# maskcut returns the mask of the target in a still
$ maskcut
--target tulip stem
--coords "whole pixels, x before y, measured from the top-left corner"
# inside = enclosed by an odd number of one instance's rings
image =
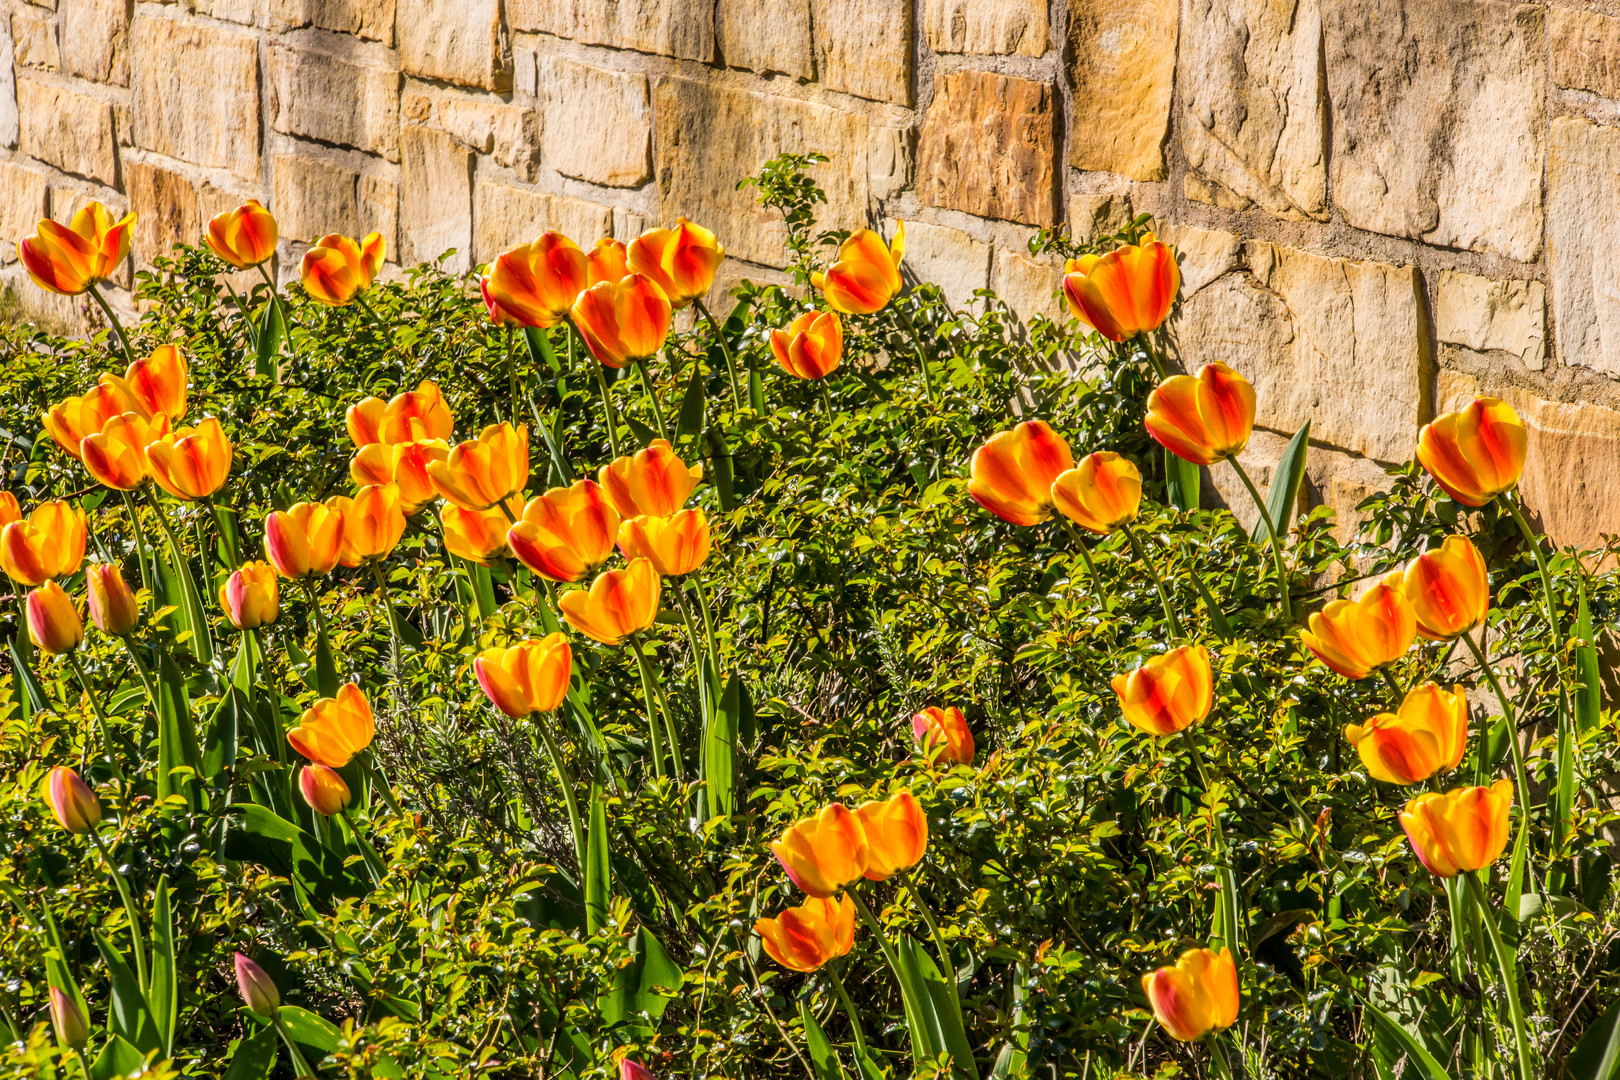
[[[108,302],[94,283],[87,291],[107,317],[121,344],[127,362],[131,367],[135,362],[133,352],[128,338],[118,318]]]
[[[1162,382],[1166,376],[1166,371],[1154,348],[1146,331],[1139,331],[1135,338],[1156,378]]]
[[[836,415],[836,411],[828,389],[826,377],[824,376],[816,381],[827,417],[831,421]]]
[[[692,652],[694,669],[694,681],[697,685],[700,704],[705,730],[713,712],[710,700],[708,681],[705,677],[703,652],[695,626],[685,601],[684,589],[678,588],[674,590],[677,609],[683,620]]]
[[[286,308],[275,282],[270,276],[262,261],[256,267],[270,289],[271,302],[279,309],[284,338],[287,344],[289,359],[296,360],[296,351],[293,345],[290,332],[292,324],[288,316]],[[274,365],[273,370],[274,381],[281,382],[281,365]]]
[[[333,663],[328,630],[322,605],[308,576],[300,579],[315,619],[317,630],[316,675],[316,687],[319,697],[334,697],[338,688],[336,671]]]
[[[85,1080],[91,1080],[92,1076],[91,1066],[82,1047],[74,1047],[74,1053],[81,1067]]]
[[[97,830],[93,826],[86,834],[101,856],[118,891],[130,923],[131,935],[131,945],[137,970],[137,975],[141,989],[145,991],[150,989],[147,966],[145,941],[138,914],[128,887]]]
[[[509,419],[513,424],[517,423],[520,397],[519,393],[515,351],[513,347],[513,329],[509,325],[503,328],[506,363],[509,383],[510,405],[510,414]]]
[[[378,592],[379,601],[385,612],[390,632],[392,665],[395,679],[401,678],[401,653],[400,634],[397,621],[397,614],[388,594],[388,587],[379,561],[371,561],[371,567]]]
[[[1519,735],[1514,711],[1511,701],[1502,688],[1483,649],[1466,633],[1460,637],[1476,659],[1501,706],[1507,729],[1508,740],[1514,766],[1516,788],[1524,817],[1520,827],[1528,827],[1531,811],[1528,783],[1519,740]],[[1488,739],[1482,738],[1479,745],[1481,756],[1486,753]]]
[[[138,515],[138,508],[129,490],[120,490],[120,495],[130,519],[132,532],[138,560],[141,581],[143,590],[152,591],[152,583],[150,579],[151,569],[148,564],[145,540]]]
[[[154,686],[149,674],[141,660],[130,633],[118,635],[129,655],[131,663],[135,670],[150,703],[155,716],[159,710],[159,703]]]
[[[668,431],[661,410],[645,358],[637,358],[634,363],[641,378],[660,435],[666,442],[670,441]]]
[[[871,931],[878,942],[886,961],[904,989],[907,984],[897,957],[886,937],[881,925],[862,896],[852,887],[846,889],[846,894],[852,899],[858,912]]]
[[[1079,554],[1097,589],[1099,611],[1106,612],[1108,592],[1082,536],[1069,518],[1060,514],[1059,518],[1069,538]]]
[[[205,664],[212,660],[212,650],[206,614],[203,610],[199,593],[179,539],[167,517],[153,487],[147,486],[147,493],[161,528],[167,539],[174,561],[175,574],[179,577],[185,610],[193,637],[189,647],[194,656]]]
[[[1405,693],[1387,666],[1380,666],[1378,669],[1394,697],[1394,702],[1397,707],[1404,700]]]
[[[380,856],[373,846],[363,835],[351,816],[351,810],[347,805],[340,808],[342,821],[360,849],[370,877],[374,885],[380,885],[386,872]]]
[[[296,1077],[312,1077],[316,1075],[302,1054],[277,1012],[273,1014],[271,1021],[288,1050],[293,1064]]]
[[[209,511],[214,523],[229,562],[228,568],[233,571],[240,568],[240,560],[233,533],[227,529],[222,512],[211,496],[203,497],[202,501]]]
[[[1121,526],[1127,537],[1138,560],[1142,563],[1152,579],[1158,592],[1165,615],[1175,638],[1181,638],[1185,635],[1160,574],[1155,565],[1129,524],[1124,522]]]
[[[662,764],[663,752],[657,729],[658,720],[660,716],[669,742],[677,779],[684,782],[684,773],[681,749],[676,731],[656,673],[644,655],[642,648],[642,638],[639,632],[629,634],[632,652],[636,658],[646,699],[657,775],[661,777],[665,775]],[[656,706],[659,715],[655,718],[653,710]]]
[[[1545,604],[1554,646],[1553,654],[1556,664],[1562,637],[1557,611],[1556,597],[1547,561],[1538,538],[1532,531],[1518,504],[1515,493],[1504,494],[1502,499],[1534,555],[1542,585]],[[1566,737],[1571,709],[1566,685],[1561,676],[1558,681],[1560,705],[1560,728]],[[1564,824],[1560,822],[1559,827],[1561,832]]]
[[[830,962],[823,969],[828,975],[837,996],[851,1024],[853,1041],[858,1063],[869,1055],[858,1011],[851,999],[841,977]]]
[[[740,410],[742,401],[738,371],[734,357],[721,326],[700,298],[694,298],[694,304],[709,324],[726,362],[734,401],[734,409]],[[694,358],[694,363],[701,363],[701,357]]]
[[[554,716],[548,715],[534,718],[536,729],[551,761],[563,794],[572,834],[577,863],[582,870],[586,864],[586,838],[572,778],[565,765],[560,748],[548,727]]]
[[[937,403],[938,399],[922,338],[909,315],[900,303],[891,304],[891,309],[895,312],[912,338],[922,374],[928,399],[932,403]]]
[[[1206,1038],[1206,1043],[1210,1056],[1210,1074],[1213,1080],[1231,1080],[1231,1072],[1224,1051],[1220,1045],[1218,1033],[1212,1033]]]
[[[937,951],[942,972],[953,1001],[960,1011],[960,1003],[956,971],[951,955],[938,924],[916,885],[907,871],[901,868],[896,874],[910,893],[921,915],[929,929]]]
[[[1280,603],[1284,620],[1291,624],[1293,620],[1289,583],[1282,544],[1279,538],[1277,524],[1249,476],[1234,455],[1227,459],[1254,500],[1269,538],[1280,591]]]
[[[1514,952],[1508,949],[1500,935],[1495,918],[1490,910],[1481,876],[1476,871],[1464,875],[1492,947],[1507,999],[1511,1024],[1513,1030],[1521,1080],[1531,1080],[1531,1052],[1527,1035],[1525,1018],[1519,995]]]
[[[596,378],[603,404],[605,421],[612,455],[616,458],[620,455],[617,426],[617,417],[612,403],[610,391],[604,372],[604,366],[598,363],[594,365]]]
[[[97,697],[92,691],[83,668],[75,652],[68,650],[64,655],[90,703],[101,734],[104,747],[113,776],[123,785],[126,779],[117,759],[117,755],[107,718]]]

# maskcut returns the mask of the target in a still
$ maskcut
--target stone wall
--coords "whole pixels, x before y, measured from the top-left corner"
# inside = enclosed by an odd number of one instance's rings
[[[266,201],[282,223],[281,275],[293,274],[304,243],[328,231],[384,233],[393,260],[431,259],[454,247],[451,267],[465,267],[552,226],[587,244],[687,214],[717,229],[733,256],[726,274],[771,279],[782,259],[781,230],[735,183],[779,151],[824,151],[829,225],[908,221],[909,267],[961,303],[988,285],[1021,312],[1055,312],[1056,268],[1026,254],[1033,228],[1063,222],[1086,234],[1152,210],[1185,255],[1187,299],[1173,331],[1186,364],[1221,358],[1259,385],[1263,428],[1249,454],[1262,472],[1297,423],[1313,420],[1312,497],[1346,510],[1383,479],[1378,463],[1407,459],[1418,423],[1484,389],[1512,401],[1533,431],[1525,494],[1558,539],[1591,544],[1620,521],[1620,3],[1471,0],[409,0],[0,0],[0,275],[31,310],[74,326],[88,313],[26,285],[11,246],[44,214],[61,219],[88,197],[137,211],[136,265],[180,241],[196,242],[206,218],[250,196]]]

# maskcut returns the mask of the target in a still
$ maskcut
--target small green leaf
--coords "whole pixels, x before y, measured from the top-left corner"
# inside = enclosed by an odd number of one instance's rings
[[[92,1065],[90,1071],[90,1080],[118,1080],[142,1069],[145,1063],[145,1056],[134,1045],[115,1033],[109,1039]]]
[[[240,1040],[232,1056],[223,1080],[263,1080],[270,1075],[277,1058],[277,1033],[273,1026],[265,1024],[247,1037]]]
[[[702,376],[703,370],[702,364],[694,360],[692,373],[683,397],[677,421],[677,436],[690,437],[701,434],[705,421],[706,394]]]

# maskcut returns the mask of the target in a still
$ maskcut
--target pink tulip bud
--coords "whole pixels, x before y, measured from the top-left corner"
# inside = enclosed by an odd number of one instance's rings
[[[87,1020],[73,998],[58,988],[52,986],[49,990],[49,1011],[59,1044],[76,1050],[82,1049],[87,1045],[90,1033]]]
[[[272,979],[259,965],[239,951],[234,958],[234,965],[240,993],[247,1007],[257,1016],[263,1019],[271,1019],[279,1006],[279,991]]]
[[[43,795],[53,814],[63,828],[74,834],[87,833],[101,821],[101,808],[95,794],[71,768],[59,766],[53,769],[43,786]]]

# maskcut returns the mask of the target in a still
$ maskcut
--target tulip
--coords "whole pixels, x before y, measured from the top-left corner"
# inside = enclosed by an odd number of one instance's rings
[[[928,839],[928,826],[926,814],[909,791],[903,791],[886,801],[868,801],[853,811],[864,830],[867,842],[867,862],[864,875],[868,880],[881,881],[916,864],[925,853]]]
[[[490,319],[494,325],[505,327],[522,325],[521,321],[515,314],[508,311],[494,298],[490,288],[490,278],[488,274],[482,274],[480,278],[480,295]]]
[[[661,593],[661,581],[657,571],[647,559],[634,559],[624,569],[605,572],[597,577],[588,591],[578,590],[563,595],[558,602],[566,619],[576,630],[606,645],[617,645],[626,636],[651,626],[656,619]]]
[[[427,468],[433,463],[445,461],[451,451],[444,440],[422,440],[418,441],[392,443],[374,442],[362,447],[351,461],[350,478],[358,487],[393,483],[399,487],[402,509],[407,517],[413,516],[438,497]]]
[[[52,769],[42,786],[42,794],[54,817],[62,828],[76,835],[85,834],[98,825],[102,816],[100,804],[92,789],[71,768],[59,766]]]
[[[61,989],[51,985],[49,989],[49,1012],[58,1043],[62,1046],[81,1051],[88,1045],[90,1031],[87,1019],[75,1000]]]
[[[516,516],[522,507],[521,500],[515,498],[508,501],[506,509],[498,507],[482,510],[467,510],[452,504],[445,505],[439,513],[446,548],[449,553],[483,566],[489,565],[490,561],[505,552],[508,546],[507,535],[511,519],[508,515]]]
[[[37,647],[48,654],[57,655],[70,652],[82,642],[84,634],[83,622],[73,601],[55,581],[48,581],[28,594],[26,605],[26,615],[30,637]]]
[[[724,258],[724,247],[718,242],[714,233],[681,217],[674,229],[657,228],[644,232],[627,247],[627,262],[630,270],[656,282],[668,298],[674,309],[680,309],[709,292],[717,270]]]
[[[1415,853],[1426,868],[1438,876],[1448,878],[1489,866],[1504,852],[1509,834],[1509,812],[1513,799],[1512,781],[1500,779],[1488,787],[1462,787],[1444,793],[1426,792],[1410,800],[1400,815],[1400,820]]]
[[[86,435],[80,445],[78,456],[93,479],[109,488],[126,491],[135,489],[148,480],[152,475],[145,447],[171,434],[168,416],[159,412],[149,421],[134,411],[111,417],[100,431]]]
[[[660,517],[670,517],[682,508],[703,474],[702,465],[686,466],[666,439],[655,439],[644,449],[631,456],[621,456],[599,470],[598,479],[621,516],[628,518],[646,515]]]
[[[83,397],[70,397],[48,409],[42,418],[43,425],[58,446],[75,458],[80,458],[82,441],[88,436],[100,432],[113,417],[129,412],[141,412],[144,408],[122,379],[104,374],[100,383]]]
[[[314,502],[299,502],[284,511],[271,512],[265,519],[265,551],[268,558],[282,576],[295,580],[310,574],[327,574],[337,565],[342,549],[344,518],[341,509]]]
[[[369,441],[380,441],[392,444],[428,440],[448,440],[453,434],[454,420],[438,386],[432,381],[424,380],[413,390],[403,392],[390,399],[377,415],[377,437]],[[357,439],[357,445],[364,445]]]
[[[914,715],[912,723],[915,737],[922,746],[924,754],[931,758],[937,753],[939,760],[952,764],[971,765],[976,753],[974,738],[962,712],[954,707],[942,708],[930,705]]]
[[[587,284],[588,263],[585,253],[570,239],[556,231],[547,231],[528,244],[517,245],[498,256],[492,265],[489,277],[489,293],[507,315],[526,326],[545,328],[555,325],[567,314]]]
[[[76,573],[83,561],[87,537],[86,519],[83,509],[58,500],[40,504],[26,518],[12,522],[0,530],[0,567],[15,581],[24,586],[39,586],[48,580]]]
[[[325,235],[306,251],[300,266],[300,279],[305,290],[314,301],[330,306],[344,306],[352,302],[357,295],[370,287],[384,259],[386,242],[379,232],[371,232],[361,242],[336,234]]]
[[[791,970],[808,973],[816,970],[831,960],[847,954],[853,946],[856,908],[852,897],[846,895],[838,899],[810,897],[797,907],[785,910],[775,918],[759,918],[753,926],[767,954],[779,964]]]
[[[1002,519],[1018,525],[1033,525],[1049,520],[1054,506],[1052,488],[1058,477],[1073,467],[1069,445],[1042,420],[1022,422],[1012,430],[996,433],[975,451],[970,464],[969,493],[976,501]]]
[[[1138,469],[1131,461],[1113,452],[1102,451],[1089,454],[1077,467],[1061,473],[1052,484],[1051,497],[1057,510],[1086,530],[1103,536],[1137,519],[1141,495],[1141,477]]]
[[[117,564],[95,563],[86,568],[86,586],[88,606],[92,621],[101,632],[115,636],[120,636],[131,632],[139,622],[138,601]]]
[[[1347,724],[1345,732],[1372,778],[1385,782],[1406,785],[1422,782],[1438,772],[1455,769],[1463,757],[1467,736],[1468,702],[1461,685],[1449,692],[1431,682],[1416,687],[1407,694],[1396,713],[1382,713],[1371,718],[1365,725]]]
[[[710,532],[704,511],[700,508],[683,510],[668,518],[645,516],[636,517],[621,523],[618,534],[618,545],[627,560],[646,558],[663,577],[677,577],[694,571],[703,565],[710,553]]]
[[[669,299],[653,280],[643,275],[633,273],[618,281],[603,281],[579,294],[572,308],[573,319],[592,355],[606,367],[619,368],[653,356],[663,347],[670,329],[672,309]]]
[[[340,774],[325,765],[311,763],[304,766],[299,775],[299,788],[306,802],[315,812],[328,817],[339,813],[348,806],[352,798],[349,787]]]
[[[1446,413],[1421,429],[1416,458],[1452,500],[1476,508],[1517,485],[1525,466],[1527,431],[1513,407],[1494,397],[1478,397],[1461,412]]]
[[[560,707],[569,690],[571,670],[571,649],[563,633],[553,633],[542,639],[524,641],[510,648],[491,648],[482,652],[474,661],[475,675],[484,693],[501,712],[515,719],[552,711]]]
[[[656,1076],[649,1070],[625,1057],[619,1061],[619,1080],[657,1080]]]
[[[609,502],[603,487],[589,480],[581,480],[566,488],[554,488],[528,502],[520,519],[506,534],[513,553],[525,566],[549,580],[571,583],[580,579],[587,571],[603,562],[611,555],[620,524],[620,515]]]
[[[840,803],[831,803],[815,816],[802,819],[787,828],[780,839],[770,843],[773,853],[796,885],[811,897],[826,898],[833,896],[841,887],[862,878],[866,873],[868,861],[868,840],[861,819]]]
[[[1198,948],[1185,951],[1174,966],[1165,966],[1142,978],[1142,987],[1149,999],[1156,1019],[1175,1040],[1187,1042],[1230,1027],[1236,1021],[1239,1004],[1239,984],[1232,953],[1224,947],[1220,951]]]
[[[881,310],[904,287],[899,269],[905,250],[905,225],[899,222],[891,245],[885,246],[880,236],[870,229],[861,229],[850,235],[840,246],[837,261],[824,273],[811,274],[813,287],[823,290],[827,303],[833,310],[845,314],[868,314]]]
[[[1483,623],[1489,610],[1490,588],[1485,563],[1477,549],[1465,536],[1456,535],[1447,538],[1440,548],[1420,555],[1408,567],[1404,576],[1404,591],[1413,608],[1418,632],[1427,640],[1446,641],[1462,636]]]
[[[811,380],[820,379],[837,369],[841,364],[843,341],[841,324],[836,312],[806,312],[793,320],[786,329],[772,330],[770,337],[771,349],[780,366],[795,377]]]
[[[132,212],[116,222],[103,203],[92,201],[73,215],[68,225],[41,219],[34,236],[21,241],[17,244],[19,257],[33,281],[47,291],[64,295],[79,295],[114,274],[129,252],[131,231],[136,215]]]
[[[124,386],[140,404],[147,416],[163,415],[171,420],[177,420],[186,414],[188,367],[183,355],[175,345],[161,345],[147,357],[136,361],[127,368],[123,380]]]
[[[277,574],[269,562],[251,561],[230,575],[219,591],[220,604],[230,622],[240,630],[255,630],[276,620],[279,613],[279,592]]]
[[[436,491],[448,501],[468,510],[485,510],[523,492],[529,477],[529,448],[527,426],[503,423],[486,427],[476,440],[462,442],[452,449],[444,460],[428,461],[427,471]]]
[[[1208,716],[1213,703],[1213,684],[1208,651],[1201,645],[1186,645],[1151,659],[1130,673],[1116,675],[1111,682],[1125,717],[1132,725],[1149,734],[1161,736],[1175,733]]]
[[[1413,608],[1404,591],[1404,574],[1397,570],[1387,575],[1358,600],[1339,599],[1328,604],[1323,611],[1309,616],[1309,629],[1301,633],[1302,641],[1323,663],[1342,676],[1354,680],[1365,678],[1375,670],[1400,658],[1412,644],[1417,628]]]
[[[0,490],[0,529],[14,522],[21,520],[21,513],[20,506],[16,497],[12,492]]]
[[[234,957],[234,966],[240,994],[249,1011],[261,1019],[269,1020],[275,1017],[280,1001],[279,991],[272,979],[260,966],[239,951]]]
[[[1194,464],[1207,466],[1240,453],[1247,446],[1255,419],[1256,395],[1252,385],[1234,370],[1219,362],[1203,365],[1197,376],[1175,375],[1167,378],[1149,395],[1145,425],[1150,435],[1174,454]]]
[[[606,281],[617,282],[632,272],[628,264],[628,254],[626,245],[619,241],[608,238],[599,239],[587,256],[587,287]]]
[[[1103,256],[1089,255],[1066,262],[1062,290],[1073,315],[1111,341],[1119,342],[1136,334],[1154,330],[1166,320],[1179,291],[1180,273],[1172,251],[1149,233],[1144,235],[1142,245],[1125,245]]]
[[[383,441],[381,434],[382,420],[388,404],[376,396],[369,396],[349,406],[346,411],[346,428],[352,442],[359,448]]]
[[[392,552],[404,532],[406,521],[396,484],[363,486],[353,499],[338,496],[326,501],[326,508],[340,514],[343,522],[339,560],[345,566],[354,567],[372,559],[385,558]]]
[[[152,476],[163,489],[183,501],[211,496],[222,486],[228,475],[232,457],[232,447],[216,418],[208,417],[194,427],[182,427],[167,433],[147,446],[146,453]]]
[[[275,254],[278,237],[278,227],[275,219],[258,200],[250,199],[240,207],[217,215],[210,220],[205,233],[206,243],[216,256],[239,270],[262,264]]]
[[[370,745],[375,733],[373,715],[368,701],[358,686],[351,683],[341,687],[334,698],[321,698],[302,714],[299,726],[287,732],[288,743],[305,758],[334,769],[342,768],[357,754]]]

